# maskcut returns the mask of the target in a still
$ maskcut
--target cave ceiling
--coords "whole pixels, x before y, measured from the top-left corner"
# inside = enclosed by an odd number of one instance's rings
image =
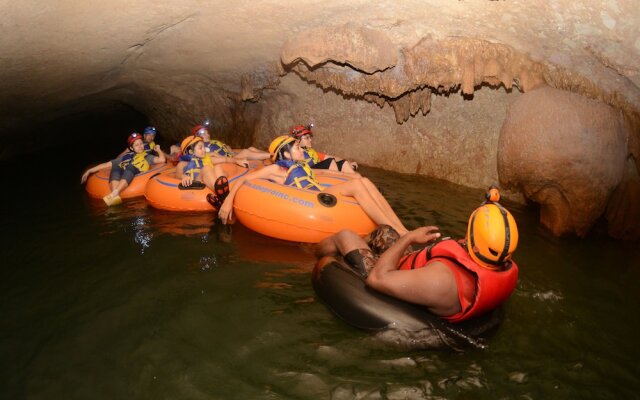
[[[519,63],[533,66],[535,80],[542,78],[550,85],[594,97],[632,113],[640,111],[640,37],[639,33],[640,9],[633,0],[585,1],[366,1],[362,0],[274,1],[78,1],[65,0],[53,2],[26,2],[2,1],[0,73],[1,137],[69,114],[118,102],[129,104],[162,125],[185,123],[202,111],[198,107],[206,98],[208,106],[221,109],[231,101],[258,101],[262,89],[278,87],[278,77],[292,72],[320,85],[331,86],[333,81],[310,76],[319,65],[346,68],[361,80],[397,65],[404,62],[411,49],[438,46],[449,48],[452,42],[472,41],[476,46],[495,47]],[[394,86],[396,93],[373,93],[343,86],[334,89],[378,103],[397,100],[403,91],[415,92],[440,82],[431,75],[423,80]],[[429,108],[425,99],[414,93],[414,99],[405,99],[396,112],[398,122]],[[374,56],[367,53],[367,43],[359,43],[352,32],[373,36],[385,43]],[[327,29],[347,30],[339,40],[348,41],[353,49],[364,49],[359,55],[344,49],[344,43],[328,43]],[[439,54],[442,62],[458,63],[470,46],[453,54]],[[456,90],[463,82],[465,68],[461,68],[459,81],[446,82],[439,90]],[[319,54],[307,45],[314,34],[326,44]],[[523,86],[518,68],[505,77]],[[490,84],[501,84],[499,76]],[[421,57],[434,53],[422,52]]]

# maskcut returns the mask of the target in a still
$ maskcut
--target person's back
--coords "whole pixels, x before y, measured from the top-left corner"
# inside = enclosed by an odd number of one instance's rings
[[[455,293],[457,301],[455,313],[445,313],[433,312],[452,322],[459,322],[472,316],[481,314],[494,308],[505,301],[511,295],[517,281],[518,271],[517,266],[510,261],[495,269],[486,267],[473,260],[468,251],[464,240],[445,239],[401,258],[396,266],[398,270],[410,270],[422,268],[445,268],[451,272],[450,277],[438,277],[441,284],[450,284],[455,281]],[[422,278],[431,279],[425,274]]]
[[[424,306],[433,313],[451,322],[459,322],[472,318],[497,307],[509,298],[517,283],[518,267],[511,259],[519,241],[517,227],[512,215],[497,202],[500,196],[485,203],[471,214],[465,240],[457,241],[449,239],[433,243],[440,235],[436,227],[423,227],[409,232],[405,235],[386,235],[392,240],[377,240],[375,230],[372,235],[374,239],[367,242],[351,231],[343,231],[318,244],[318,255],[342,254],[346,261],[360,271],[369,286],[390,296]],[[406,254],[412,244],[430,244],[425,249]]]

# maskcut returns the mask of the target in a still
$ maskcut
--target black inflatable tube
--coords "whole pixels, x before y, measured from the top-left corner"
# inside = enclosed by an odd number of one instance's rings
[[[483,341],[486,335],[500,324],[500,311],[496,310],[472,320],[461,323],[452,324],[428,312],[425,308],[396,299],[367,287],[361,276],[340,259],[331,257],[325,257],[318,261],[313,271],[312,278],[313,287],[319,299],[338,317],[354,327],[380,334],[395,342],[404,341],[401,345],[419,348],[448,348],[459,349],[466,347],[484,347]]]

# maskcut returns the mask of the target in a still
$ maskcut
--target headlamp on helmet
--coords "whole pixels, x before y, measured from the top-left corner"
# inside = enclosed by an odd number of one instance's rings
[[[191,134],[194,136],[201,136],[206,132],[208,132],[208,130],[207,126],[202,125],[198,125],[193,128],[192,127]]]
[[[132,132],[128,137],[127,139],[128,147],[131,149],[135,141],[139,139],[142,140],[142,136],[140,133],[136,132]]]
[[[313,136],[311,129],[312,129],[313,125],[314,124],[310,124],[306,126],[301,125],[293,126],[290,130],[289,135],[297,139],[299,139],[303,136],[309,134],[307,135]]]
[[[143,135],[156,135],[157,133],[157,131],[155,127],[151,126],[147,126],[143,131]]]

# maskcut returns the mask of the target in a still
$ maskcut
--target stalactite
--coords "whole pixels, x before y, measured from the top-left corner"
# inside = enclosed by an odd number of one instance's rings
[[[282,60],[289,70],[327,90],[332,90],[345,95],[358,97],[381,106],[387,101],[394,109],[397,123],[402,123],[419,111],[428,112],[430,104],[421,93],[427,87],[430,96],[431,91],[443,94],[461,90],[462,94],[473,95],[476,88],[485,83],[495,87],[502,85],[509,91],[512,87],[516,76],[518,89],[526,91],[544,84],[543,68],[523,54],[519,54],[508,46],[476,39],[459,37],[436,40],[430,37],[425,37],[412,46],[398,50],[391,66],[388,48],[389,42],[377,33],[374,40],[360,42],[358,49],[342,46],[321,42],[317,35],[306,35],[289,41],[283,51]],[[362,31],[349,32],[346,27],[334,28],[325,28],[326,32],[319,34],[320,38],[333,35],[343,39],[355,35],[362,38]],[[373,72],[366,74],[364,66]],[[330,57],[333,50],[335,57]],[[373,35],[367,31],[365,35]]]

